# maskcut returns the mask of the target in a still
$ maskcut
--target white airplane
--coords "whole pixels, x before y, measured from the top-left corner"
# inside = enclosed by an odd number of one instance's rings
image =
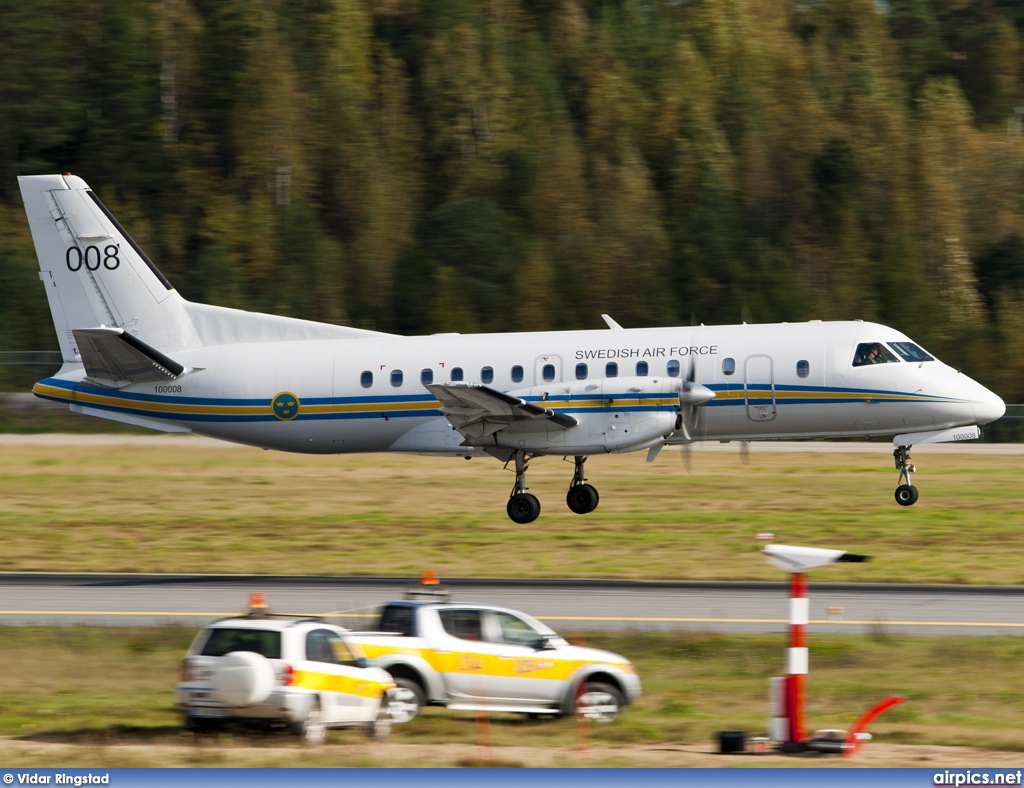
[[[466,457],[489,455],[515,467],[516,479],[506,510],[515,523],[530,523],[539,516],[540,503],[526,488],[528,461],[543,454],[574,458],[575,470],[566,496],[569,509],[582,515],[597,508],[598,492],[583,476],[587,455],[647,450],[650,462],[665,444],[894,435],[898,503],[907,507],[918,499],[909,450],[915,444],[978,438],[981,425],[1002,417],[1006,406],[996,394],[930,355],[905,335],[882,325],[857,321],[624,329],[605,315],[605,330],[407,337],[188,302],[172,286],[81,178],[69,174],[20,177],[19,181],[64,362],[59,373],[34,385],[37,396],[68,404],[72,411],[168,432],[190,432],[268,449],[307,453],[395,452]]]

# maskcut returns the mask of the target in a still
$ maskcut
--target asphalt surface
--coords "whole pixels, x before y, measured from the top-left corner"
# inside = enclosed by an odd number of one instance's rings
[[[191,627],[245,610],[249,592],[267,592],[274,611],[325,615],[351,628],[373,627],[375,611],[390,600],[402,597],[410,582],[406,578],[272,577],[173,575],[32,574],[0,573],[0,625],[163,625],[174,622]],[[586,630],[676,630],[761,633],[786,631],[789,612],[787,583],[671,583],[446,579],[452,599],[501,605],[527,612],[563,632]],[[1024,635],[1024,587],[924,586],[815,584],[811,575],[810,612],[812,631],[930,635]],[[22,435],[0,434],[0,445],[51,444],[107,445],[118,444],[161,445],[179,444],[199,448],[235,448],[234,444],[189,435]],[[889,443],[751,442],[750,452],[888,453]],[[915,447],[915,453],[1021,454],[1024,444],[971,444],[929,444]],[[699,444],[692,446],[694,452],[737,452],[737,445]]]
[[[165,575],[35,574],[0,573],[0,625],[200,625],[209,620],[245,611],[250,592],[265,592],[273,612],[326,615],[332,620],[354,629],[374,628],[374,613],[386,602],[403,597],[411,582],[406,578],[288,577]],[[496,604],[530,613],[564,634],[583,630],[684,631],[731,633],[786,632],[789,614],[788,583],[647,583],[643,582],[447,579],[451,600]],[[809,590],[811,631],[827,633],[938,635],[1024,635],[1024,587],[926,586],[815,584],[812,576]]]

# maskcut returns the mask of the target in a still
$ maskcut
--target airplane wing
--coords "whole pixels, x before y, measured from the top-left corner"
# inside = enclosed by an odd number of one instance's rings
[[[109,327],[98,327],[86,329],[73,329],[73,334],[89,380],[97,384],[121,386],[144,381],[163,381],[175,379],[185,371],[185,367],[122,329]]]
[[[452,383],[448,384],[430,384],[425,387],[442,403],[441,411],[457,431],[468,438],[476,438],[491,434],[516,422],[532,419],[544,419],[564,429],[576,426],[578,422],[574,417],[513,396],[480,384],[468,383]]]

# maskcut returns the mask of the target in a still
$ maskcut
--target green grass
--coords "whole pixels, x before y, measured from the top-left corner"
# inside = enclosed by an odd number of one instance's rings
[[[9,668],[0,675],[0,736],[15,738],[25,749],[18,756],[4,755],[8,765],[31,766],[336,765],[338,753],[330,746],[322,752],[303,750],[287,735],[239,731],[199,740],[183,732],[171,697],[181,659],[194,632],[178,628],[60,628],[0,627],[0,663]],[[877,742],[977,746],[1023,752],[1019,732],[1024,729],[1024,692],[1020,690],[1019,667],[1024,657],[1024,638],[815,636],[811,634],[807,716],[810,728],[849,728],[864,711],[890,695],[905,695],[909,701],[885,713],[870,728]],[[711,749],[716,730],[746,730],[752,735],[765,731],[767,678],[783,672],[785,635],[726,636],[691,632],[637,632],[624,634],[586,633],[586,644],[626,653],[636,664],[644,684],[644,697],[611,725],[591,725],[588,732],[595,765],[609,747],[634,744]],[[489,734],[495,748],[522,746],[558,748],[571,753],[578,733],[574,720],[530,722],[520,715],[497,715],[490,721]],[[420,719],[394,730],[393,742],[436,745],[477,742],[478,722],[471,714],[429,708]],[[361,733],[333,730],[327,743],[346,747],[362,742]],[[41,749],[33,756],[32,744],[69,744],[66,750]],[[450,766],[440,754],[421,763]],[[389,765],[372,758],[358,765]],[[965,681],[964,664],[971,666],[969,683]]]
[[[503,512],[513,477],[496,462],[380,455],[325,457],[284,454],[237,447],[193,448],[170,437],[165,447],[119,445],[90,447],[0,445],[0,528],[5,536],[0,571],[189,572],[352,575],[407,575],[429,567],[447,576],[574,577],[682,580],[781,580],[757,553],[756,532],[773,531],[778,542],[831,547],[870,554],[874,561],[821,570],[818,581],[1024,584],[1024,541],[1020,537],[1024,498],[1024,457],[928,454],[927,446],[915,452],[922,499],[913,508],[901,508],[891,499],[896,479],[885,445],[877,453],[844,455],[754,452],[748,468],[732,453],[693,452],[693,477],[686,477],[676,452],[666,451],[651,465],[640,455],[591,457],[587,476],[602,492],[599,510],[582,518],[569,512],[563,501],[572,466],[553,457],[535,461],[528,479],[544,508],[538,521],[514,526]]]

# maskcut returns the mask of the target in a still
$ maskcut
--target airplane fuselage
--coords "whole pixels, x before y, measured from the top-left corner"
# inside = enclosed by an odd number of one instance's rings
[[[901,333],[875,323],[813,321],[808,323],[315,340],[231,344],[179,352],[177,359],[194,371],[166,383],[137,383],[118,390],[84,383],[81,369],[38,383],[35,392],[101,415],[273,449],[306,453],[397,452],[470,455],[479,451],[448,423],[423,381],[481,383],[574,416],[581,422],[552,446],[546,439],[527,440],[523,447],[536,454],[583,454],[646,449],[657,443],[684,441],[672,428],[679,405],[672,386],[687,373],[715,392],[715,398],[698,408],[694,439],[714,441],[868,436],[942,429],[984,423],[1002,414],[1002,402],[975,381],[937,360],[853,366],[855,349],[864,342],[910,341]],[[295,396],[294,411],[275,412],[272,401],[282,393]]]

